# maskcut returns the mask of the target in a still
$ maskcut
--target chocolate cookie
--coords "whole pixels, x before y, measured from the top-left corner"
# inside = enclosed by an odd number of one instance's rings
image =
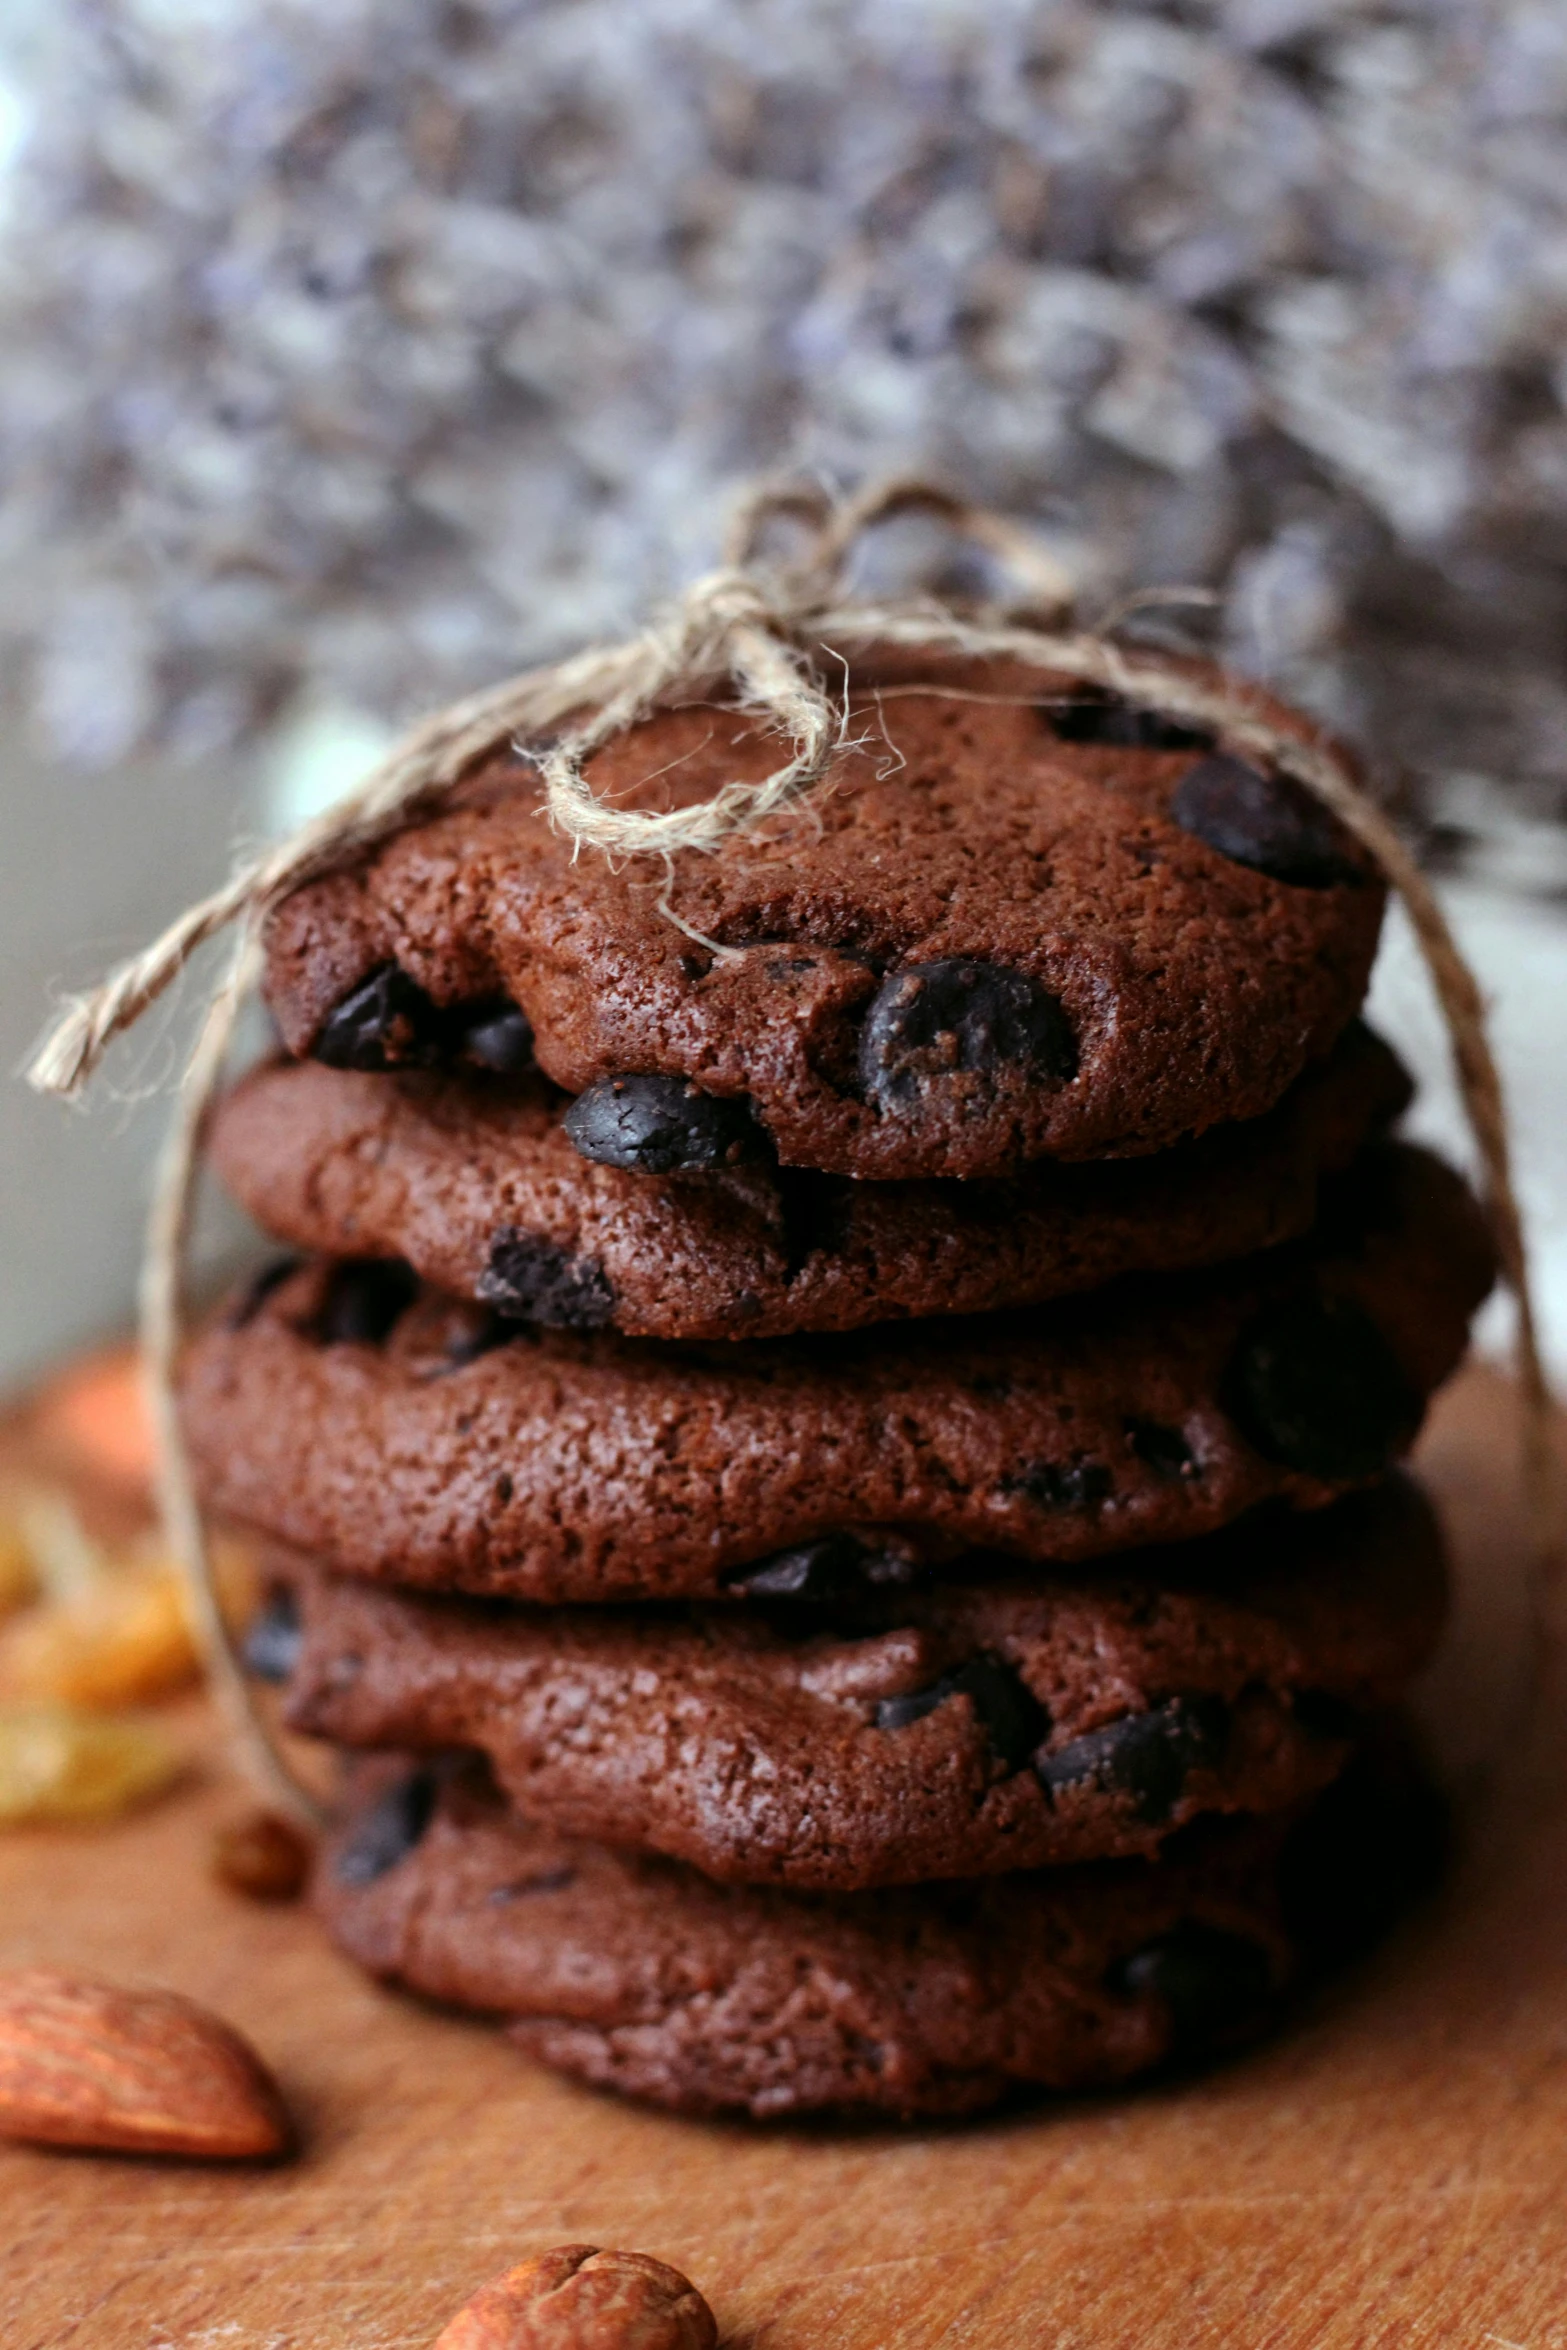
[[[378,1076],[298,1062],[256,1070],[221,1105],[212,1131],[212,1156],[231,1190],[277,1239],[339,1256],[403,1257],[435,1285],[543,1324],[671,1338],[718,1338],[843,1329],[898,1317],[983,1312],[1098,1287],[1125,1273],[1203,1265],[1275,1245],[1309,1228],[1320,1174],[1342,1168],[1369,1133],[1404,1108],[1411,1088],[1395,1056],[1356,1021],[1325,1062],[1307,1073],[1273,1113],[1154,1158],[1071,1167],[1041,1162],[1009,1182],[869,1184],[756,1161],[659,1176],[583,1160],[562,1127],[570,1101],[540,1077],[509,1082],[423,1073]]]
[[[1065,1561],[1209,1532],[1271,1497],[1313,1507],[1381,1473],[1413,1440],[1426,1396],[1462,1356],[1469,1316],[1490,1282],[1492,1256],[1479,1212],[1458,1177],[1420,1151],[1379,1146],[1334,1184],[1313,1239],[1215,1272],[1148,1281],[1013,1316],[708,1348],[532,1329],[419,1289],[403,1265],[307,1265],[232,1309],[193,1343],[183,1373],[184,1421],[209,1504],[342,1569],[401,1583],[545,1600],[704,1595],[796,1570],[782,1555],[834,1541],[874,1580],[922,1557],[976,1548]]]
[[[520,1059],[529,1036],[544,1073],[579,1099],[565,1130],[588,1159],[658,1173],[762,1160],[874,1178],[1005,1176],[1031,1159],[1133,1156],[1171,1148],[1214,1124],[1263,1115],[1342,1031],[1363,1000],[1384,897],[1368,857],[1292,783],[1239,762],[1220,744],[1059,679],[991,664],[954,665],[916,685],[907,660],[861,672],[830,773],[809,800],[707,855],[612,866],[551,831],[527,760],[499,758],[469,777],[449,807],[284,901],[268,924],[266,990],[289,1051],[358,1070]],[[736,709],[703,703],[657,715],[604,749],[589,768],[594,787],[628,807],[682,806],[779,764],[780,742]],[[1249,690],[1257,708],[1308,736],[1310,723]]]
[[[682,1859],[718,1881],[837,1891],[1158,1851],[1171,1832],[1202,1813],[1292,1808],[1335,1776],[1369,1715],[1391,1706],[1433,1651],[1444,1607],[1443,1553],[1430,1511],[1412,1487],[1398,1481],[1305,1520],[1265,1514],[1218,1537],[1089,1578],[1025,1577],[983,1561],[934,1592],[860,1593],[837,1605],[783,1600],[770,1607],[535,1608],[405,1594],[285,1565],[302,1626],[286,1707],[291,1727],[359,1748],[482,1749],[510,1800],[533,1822]]]
[[[1173,2064],[1193,2064],[1245,2042],[1276,2020],[1291,1982],[1385,1925],[1432,1856],[1430,1811],[1358,1766],[1302,1820],[1204,1822],[1175,1840],[1161,1861],[1110,1863],[842,1897],[716,1886],[681,1864],[572,1839],[518,1820],[472,1764],[373,1777],[319,1872],[315,1900],[337,1942],[372,1972],[436,1998],[510,2019],[510,2036],[533,2057],[592,2082],[677,2110],[780,2117],[833,2109],[901,2117],[975,2112],[1022,2086],[1060,2091],[1106,2088]]]

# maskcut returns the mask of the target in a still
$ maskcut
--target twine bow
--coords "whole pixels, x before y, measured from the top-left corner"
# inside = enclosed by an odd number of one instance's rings
[[[510,743],[537,758],[548,820],[574,844],[619,859],[705,853],[812,792],[843,740],[843,712],[821,682],[823,656],[843,662],[874,647],[1014,661],[1110,691],[1133,703],[1221,733],[1230,748],[1287,774],[1313,794],[1367,848],[1406,907],[1447,1025],[1500,1263],[1517,1305],[1517,1356],[1525,1429],[1525,1473],[1541,1548],[1533,1595],[1536,1626],[1548,1631],[1546,1575],[1556,1550],[1550,1405],[1540,1354],[1500,1085],[1486,1037],[1483,1001],[1431,888],[1399,835],[1328,741],[1284,733],[1242,688],[1198,679],[1154,654],[1070,625],[1071,583],[1050,554],[1016,525],[920,479],[892,479],[836,504],[814,486],[762,484],[740,506],[721,568],[693,583],[668,613],[632,639],[520,675],[425,719],[353,790],[286,840],[246,863],[86,996],[67,1001],[26,1071],[37,1090],[71,1097],[89,1080],[114,1037],[136,1023],[207,940],[236,925],[238,942],[202,1020],[157,1176],[141,1290],[141,1326],[162,1516],[189,1578],[218,1693],[251,1766],[289,1802],[318,1809],[288,1772],[256,1708],[217,1604],[195,1492],[178,1425],[174,1380],[183,1322],[183,1263],[204,1126],[223,1073],[238,1009],[253,979],[265,915],[290,890],[354,858],[433,807],[476,764]],[[593,754],[665,702],[719,691],[790,742],[790,756],[758,783],[729,781],[705,801],[663,812],[613,805],[596,795],[585,771]],[[930,511],[1018,582],[1024,605],[960,610],[936,600],[882,602],[846,597],[843,574],[866,532],[909,509]],[[791,524],[804,541],[793,558],[767,561],[766,543]],[[683,929],[666,887],[660,909]]]

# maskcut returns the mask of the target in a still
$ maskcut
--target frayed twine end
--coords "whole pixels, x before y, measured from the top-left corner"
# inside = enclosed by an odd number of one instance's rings
[[[21,1071],[28,1085],[38,1093],[68,1099],[78,1097],[101,1057],[102,1046],[98,1037],[93,998],[79,995],[67,1001]]]

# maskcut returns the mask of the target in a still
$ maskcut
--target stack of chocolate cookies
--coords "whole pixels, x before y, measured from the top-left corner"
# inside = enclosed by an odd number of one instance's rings
[[[826,785],[781,819],[666,872],[574,857],[541,816],[538,773],[521,753],[482,763],[441,810],[286,900],[269,924],[266,987],[283,1047],[221,1106],[212,1147],[227,1182],[273,1236],[298,1249],[197,1337],[184,1372],[184,1418],[209,1507],[266,1537],[271,1597],[248,1646],[254,1669],[286,1682],[288,1719],[358,1755],[317,1891],[330,1932],[376,1973],[504,2018],[523,2048],[588,2079],[688,2110],[965,2112],[1022,2085],[1103,2086],[1253,2034],[1408,1874],[1420,1838],[1387,1718],[1440,1631],[1444,1565],[1428,1508],[1396,1471],[1493,1275],[1484,1221],[1456,1175],[1388,1134],[1410,1091],[1394,1055],[1358,1023],[1384,902],[1368,858],[1299,788],[1174,720],[1034,671],[888,659],[858,671]],[[777,743],[721,702],[659,713],[598,755],[589,781],[630,806],[681,806],[777,763]]]

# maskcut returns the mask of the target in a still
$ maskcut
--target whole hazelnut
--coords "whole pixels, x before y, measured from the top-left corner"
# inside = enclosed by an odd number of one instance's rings
[[[479,2290],[447,2324],[433,2350],[714,2350],[717,2326],[705,2300],[682,2274],[648,2255],[575,2245],[555,2248],[517,2266]]]

